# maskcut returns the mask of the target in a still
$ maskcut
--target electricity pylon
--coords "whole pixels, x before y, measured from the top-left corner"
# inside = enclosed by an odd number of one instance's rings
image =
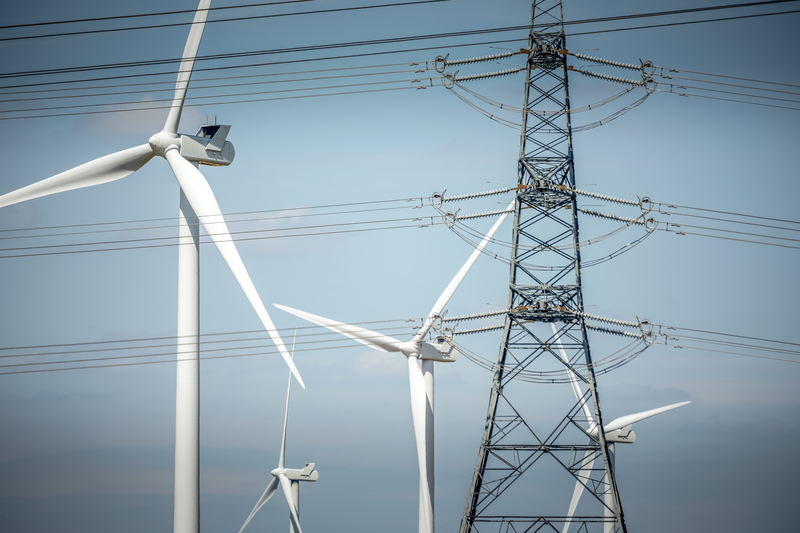
[[[626,532],[609,451],[583,315],[578,221],[574,191],[575,182],[562,4],[560,0],[534,0],[529,44],[512,245],[508,309],[477,463],[460,528],[461,533],[488,531]],[[576,403],[568,369],[572,370],[586,392]],[[574,496],[581,489],[580,505]]]

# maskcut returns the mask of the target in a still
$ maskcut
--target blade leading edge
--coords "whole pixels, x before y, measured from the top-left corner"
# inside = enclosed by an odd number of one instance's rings
[[[388,352],[399,352],[401,341],[381,334],[376,332],[332,320],[278,304],[272,304],[277,308],[316,324],[327,328],[350,338],[379,351]]]
[[[423,326],[415,336],[413,340],[418,342],[425,338],[432,326],[436,316],[440,314],[477,259],[516,203],[516,197],[511,203],[504,214],[498,219],[453,279],[439,298],[429,314]]]
[[[634,423],[656,415],[691,403],[690,400],[678,403],[634,414],[626,415],[616,419],[604,426],[604,431],[609,432],[626,427]]]
[[[287,389],[287,393],[284,424],[281,448],[280,452],[278,468],[282,469],[285,468],[285,453],[287,432],[289,404],[292,376],[291,371],[290,373]],[[292,348],[291,358],[293,361],[295,343],[296,341],[296,329],[295,332]]]
[[[146,164],[155,155],[148,143],[104,156],[33,184],[0,196],[0,208],[40,197],[85,187],[102,184],[120,179],[133,173]]]
[[[175,148],[166,152],[165,156],[188,200],[206,231],[222,255],[268,333],[300,385],[305,388],[303,381],[261,300],[239,255],[209,184],[200,171],[182,157]]]
[[[299,520],[291,492],[291,484],[286,475],[282,473],[279,476],[281,486],[283,490],[285,498],[290,509],[291,519],[297,533],[302,533],[302,530],[300,526]]]
[[[173,101],[163,131],[169,133],[176,134],[192,72],[207,18],[211,0],[200,0],[187,40],[179,69]]]
[[[239,532],[239,533],[243,533],[242,532],[261,507],[273,496],[277,489],[279,482],[278,478],[274,478],[267,487],[254,508],[244,523]]]
[[[566,519],[561,533],[567,533],[570,523],[578,504],[584,489],[590,478],[590,474],[594,461],[594,450],[589,448],[586,452],[577,476],[576,484],[573,493]]]
[[[590,425],[588,431],[591,433],[594,429],[596,425],[589,409],[587,403],[579,386],[577,378],[571,368],[567,367],[567,370],[572,387],[577,401],[579,402],[584,414]],[[560,351],[562,355],[562,362],[569,364],[566,352],[563,347],[555,325],[551,322],[551,326],[557,342]]]

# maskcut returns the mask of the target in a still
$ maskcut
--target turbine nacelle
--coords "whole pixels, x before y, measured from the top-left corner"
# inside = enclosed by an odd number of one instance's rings
[[[399,351],[407,357],[416,357],[420,360],[429,360],[439,362],[453,362],[458,358],[459,354],[458,350],[443,337],[437,337],[433,344],[425,342],[409,341],[399,343]]]
[[[635,432],[631,430],[631,426],[627,426],[621,429],[605,433],[606,441],[610,443],[633,443],[636,438]]]
[[[276,468],[270,473],[277,478],[282,474],[286,476],[291,481],[306,481],[313,482],[318,481],[319,475],[318,471],[314,470],[315,463],[307,463],[303,469],[298,469]]]
[[[182,157],[188,161],[211,166],[227,166],[231,164],[235,156],[235,151],[232,143],[225,140],[232,126],[226,125],[202,125],[196,135],[175,134],[162,131],[152,136],[148,142],[151,148],[156,155],[164,157],[167,151],[174,148],[179,151]]]

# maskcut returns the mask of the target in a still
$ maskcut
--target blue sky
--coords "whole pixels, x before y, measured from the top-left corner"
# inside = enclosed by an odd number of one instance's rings
[[[790,458],[800,432],[797,364],[654,346],[632,363],[599,379],[604,414],[609,418],[690,399],[691,405],[636,426],[637,443],[618,448],[618,483],[631,530],[741,531],[790,527],[798,470]],[[237,158],[228,168],[202,168],[225,214],[287,209],[345,203],[426,197],[435,191],[462,194],[514,184],[520,133],[480,115],[439,86],[434,88],[188,108],[179,131],[193,133],[207,116],[230,125]],[[175,366],[168,364],[0,376],[0,527],[10,531],[134,531],[171,528]],[[796,220],[798,141],[795,111],[657,93],[618,121],[574,135],[577,185],[595,193]],[[287,460],[292,463],[316,462],[321,480],[301,489],[302,522],[307,531],[406,531],[416,527],[417,473],[404,361],[357,347],[297,353],[296,362],[308,387],[293,394]],[[587,312],[629,321],[644,317],[661,324],[800,343],[795,320],[797,250],[657,232],[629,253],[583,272]],[[263,299],[349,322],[424,316],[472,249],[441,224],[430,227],[241,242],[238,248]],[[1,259],[0,348],[165,337],[175,332],[177,254],[174,247]],[[270,355],[208,361],[202,365],[202,529],[238,530],[277,463],[287,371],[279,357]],[[643,59],[667,67],[799,85],[797,15],[569,37],[569,49],[630,64]],[[529,2],[456,0],[435,5],[208,24],[199,53],[207,55],[529,24]],[[0,136],[6,158],[0,188],[2,194],[106,154],[143,143],[164,124],[164,110],[5,121]],[[127,179],[0,209],[1,230],[168,218],[177,215],[178,187],[165,162],[158,158]],[[437,371],[437,528],[453,529],[460,519],[482,432],[492,375],[464,358]],[[183,27],[0,42],[4,73],[179,56],[188,28]],[[495,35],[265,57],[282,61],[368,51],[440,46],[435,50],[234,70],[222,76],[402,64],[375,70],[410,70],[407,63],[496,53],[489,45],[458,47],[454,44],[519,38],[507,48],[524,46],[527,31]],[[215,249],[202,248],[201,331],[207,333],[259,330],[258,320]],[[195,8],[194,1],[138,2],[134,8],[100,2],[35,2],[2,4],[6,24]],[[448,307],[451,316],[497,309],[507,298],[508,265],[482,256]],[[437,215],[432,209],[391,211],[237,223],[237,228],[252,230]],[[647,11],[638,2],[564,2],[565,20]],[[520,74],[468,86],[482,95],[513,106],[521,106],[524,77]],[[602,100],[623,87],[573,75],[570,82],[574,107]],[[262,509],[249,528],[285,527],[286,506],[277,498]],[[583,259],[599,258],[642,234],[631,228],[603,243],[584,247]],[[499,333],[463,338],[464,347],[495,360]],[[575,126],[601,119],[639,97],[630,97],[573,118]],[[581,237],[598,237],[619,227],[615,223],[582,217]],[[465,213],[498,209],[509,201],[505,196],[456,205]],[[523,65],[517,58],[463,68],[461,73],[479,73]],[[595,334],[589,338],[595,355],[619,349],[617,341]],[[546,420],[537,385],[526,385],[532,414]],[[275,309],[271,316],[287,333],[306,324]],[[107,234],[113,239],[169,236],[168,229]],[[664,10],[713,4],[673,1],[657,5]],[[388,335],[410,335],[408,323],[389,323]],[[607,203],[593,209],[630,216],[639,214]],[[400,80],[436,75],[403,72],[382,78]],[[44,239],[22,239],[2,247],[39,245]],[[328,8],[345,4],[319,0],[304,7]],[[493,223],[483,218],[470,226],[484,233]],[[131,95],[146,102],[170,93]],[[499,231],[510,236],[510,220]]]

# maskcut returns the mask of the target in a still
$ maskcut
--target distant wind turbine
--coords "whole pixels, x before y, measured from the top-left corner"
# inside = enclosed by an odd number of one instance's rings
[[[186,94],[206,21],[211,0],[200,0],[182,57],[172,104],[163,130],[151,136],[147,143],[99,158],[54,176],[0,196],[0,208],[44,196],[115,181],[136,172],[155,156],[166,158],[180,186],[180,228],[177,335],[180,344],[187,343],[193,347],[178,351],[176,398],[175,504],[174,533],[197,533],[199,529],[199,236],[198,219],[218,249],[295,378],[304,387],[302,380],[259,296],[238,253],[210,186],[195,165],[228,166],[235,156],[233,145],[226,140],[230,127],[224,125],[202,126],[195,136],[177,133]]]
[[[606,441],[608,444],[609,460],[613,469],[615,460],[615,443],[621,443],[629,444],[635,441],[636,436],[632,429],[633,424],[656,415],[692,403],[686,401],[638,413],[622,416],[603,426]],[[595,458],[594,449],[589,449],[582,460],[572,498],[562,532],[567,533],[570,523],[586,485],[590,480],[590,476]],[[574,393],[589,424],[587,432],[593,440],[598,438],[598,427],[591,413],[574,372],[567,366],[567,370]],[[604,533],[614,533],[615,504],[613,494],[609,488],[604,495],[604,514],[606,519],[604,523]],[[567,355],[562,345],[555,325],[551,324],[562,357],[562,361],[567,362]]]
[[[278,467],[271,472],[274,478],[269,484],[239,531],[241,533],[259,510],[275,493],[279,483],[281,487],[290,510],[290,532],[302,533],[299,520],[299,481],[315,482],[319,476],[318,472],[314,469],[315,463],[308,463],[301,469],[286,469],[285,464],[285,458],[289,403],[292,376],[290,372],[287,394],[284,424],[282,441],[278,464]]]
[[[458,351],[443,338],[437,338],[432,345],[423,341],[448,302],[475,262],[515,204],[516,198],[487,234],[438,299],[428,315],[422,327],[410,341],[401,341],[369,330],[335,321],[281,305],[273,304],[278,308],[355,340],[376,350],[384,352],[399,352],[407,357],[408,363],[412,417],[417,449],[420,478],[419,533],[434,533],[434,362],[454,362],[458,356]]]

